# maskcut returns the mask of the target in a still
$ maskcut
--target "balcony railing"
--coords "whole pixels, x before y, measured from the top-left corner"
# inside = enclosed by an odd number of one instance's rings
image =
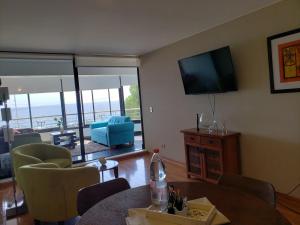
[[[61,118],[63,115],[47,115],[43,116],[38,116],[30,118],[29,117],[21,118],[13,118],[10,122],[10,126],[14,128],[20,128],[18,129],[27,128],[31,128],[38,130],[42,130],[49,129],[58,128],[55,118]],[[122,114],[120,110],[114,110],[110,111],[95,111],[95,121],[103,121],[107,120],[111,116],[118,115]],[[67,120],[66,128],[74,128],[78,127],[78,116],[77,112],[72,114],[66,114],[66,122]],[[130,109],[126,109],[125,112],[126,115],[131,117],[132,120],[141,120],[140,109],[138,108],[132,108]],[[84,112],[83,117],[84,125],[88,125],[94,121],[94,117],[93,112]],[[31,126],[31,119],[32,121],[32,128]]]

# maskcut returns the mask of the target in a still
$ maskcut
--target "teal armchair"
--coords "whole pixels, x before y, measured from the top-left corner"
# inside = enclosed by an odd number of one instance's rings
[[[134,142],[134,124],[131,120],[130,117],[122,116],[112,116],[108,121],[102,122],[95,122],[90,125],[91,133],[91,140],[95,142],[109,146],[111,146],[123,144],[128,143],[133,144]]]

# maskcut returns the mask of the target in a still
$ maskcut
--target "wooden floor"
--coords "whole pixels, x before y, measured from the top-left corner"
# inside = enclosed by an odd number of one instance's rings
[[[136,157],[120,159],[119,162],[119,176],[127,179],[132,187],[135,187],[147,184],[149,180],[149,167],[150,157],[147,153],[146,155],[140,155]],[[277,209],[294,225],[300,225],[300,200],[282,194],[278,194],[278,200]],[[167,172],[167,181],[186,181],[197,182],[194,180],[186,178],[185,170],[183,166],[179,164],[175,164],[168,161],[165,161]],[[34,220],[27,214],[7,221],[7,225],[32,225]],[[9,184],[0,184],[0,200],[5,192],[7,196],[11,196],[12,190],[12,186]],[[104,177],[105,182],[106,181],[114,178],[113,171],[106,171]]]

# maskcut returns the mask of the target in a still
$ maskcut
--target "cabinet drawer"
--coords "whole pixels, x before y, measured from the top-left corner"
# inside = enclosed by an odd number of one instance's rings
[[[185,143],[189,144],[187,143],[194,144],[198,144],[199,146],[200,142],[200,136],[192,135],[185,135],[184,137],[185,139]]]
[[[222,147],[222,143],[221,139],[209,137],[201,137],[200,144],[201,142],[201,145],[209,146],[209,147],[221,149]]]

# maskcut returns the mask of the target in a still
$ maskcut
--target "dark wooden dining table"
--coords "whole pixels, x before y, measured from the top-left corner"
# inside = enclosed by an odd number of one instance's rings
[[[216,207],[222,213],[231,221],[230,225],[291,225],[277,210],[267,203],[257,197],[232,188],[225,187],[218,185],[199,182],[171,182],[175,187],[180,189],[181,194],[185,196],[190,200],[202,197],[207,197]],[[98,203],[90,209],[82,216],[77,225],[126,225],[125,217],[127,217],[129,208],[135,208],[148,207],[151,203],[149,185],[134,188],[118,193],[107,198]]]

